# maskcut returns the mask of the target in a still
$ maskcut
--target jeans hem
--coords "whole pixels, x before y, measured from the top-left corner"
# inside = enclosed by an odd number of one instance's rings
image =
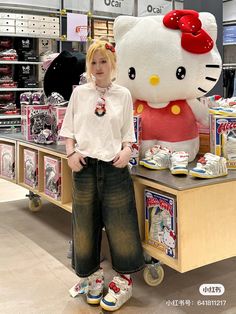
[[[79,273],[75,270],[76,275],[79,277],[83,278],[87,277],[91,275],[100,269],[100,265],[99,265],[95,268],[93,268],[95,269],[91,271],[86,274],[81,274]]]
[[[145,266],[145,264],[143,264],[143,265],[133,270],[121,271],[120,271],[116,268],[112,266],[113,270],[115,270],[117,273],[122,274],[130,274],[135,273],[142,270]]]

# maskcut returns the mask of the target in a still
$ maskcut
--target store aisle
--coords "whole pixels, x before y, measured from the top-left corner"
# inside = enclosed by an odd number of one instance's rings
[[[27,193],[29,191],[20,186],[12,183],[0,178],[0,202],[4,202],[16,200],[25,198],[25,196]]]
[[[92,307],[87,305],[83,296],[73,299],[68,295],[68,290],[76,281],[76,277],[70,267],[70,261],[67,257],[68,243],[70,239],[70,214],[62,209],[43,200],[42,210],[36,213],[29,212],[28,201],[24,196],[24,190],[18,200],[7,202],[0,202],[0,314],[102,314],[101,307]],[[145,284],[141,273],[134,275],[134,296],[124,308],[115,313],[119,314],[167,314],[171,313],[178,314],[186,313],[197,314],[204,312],[208,314],[214,313],[236,314],[235,294],[236,290],[236,257],[226,260],[191,271],[187,273],[181,274],[164,265],[165,277],[163,283],[157,287],[150,287]],[[222,283],[226,289],[224,295],[219,297],[202,297],[198,290],[201,283]],[[219,306],[196,305],[197,300],[226,300],[226,306]],[[6,181],[0,180],[1,195],[4,188],[5,197],[8,197],[7,191],[13,191],[17,186]],[[104,269],[107,283],[115,273],[111,269],[110,262],[106,259],[102,264]],[[173,301],[178,302],[174,305],[169,305],[169,301]],[[189,299],[193,304],[187,306]],[[105,250],[103,255],[107,256]]]

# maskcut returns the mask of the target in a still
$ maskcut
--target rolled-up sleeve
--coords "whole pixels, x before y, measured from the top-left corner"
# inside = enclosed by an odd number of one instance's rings
[[[69,138],[75,139],[74,128],[74,111],[75,99],[75,95],[76,91],[74,90],[70,98],[64,119],[63,118],[63,123],[59,134],[64,137]]]

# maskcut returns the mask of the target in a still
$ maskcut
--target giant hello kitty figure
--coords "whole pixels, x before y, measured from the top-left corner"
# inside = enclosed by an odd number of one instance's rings
[[[191,10],[174,10],[163,16],[150,16],[142,17],[120,16],[114,22],[114,33],[116,44],[117,60],[118,66],[117,83],[126,86],[130,91],[134,100],[135,112],[142,115],[142,141],[141,154],[156,143],[173,151],[187,151],[190,161],[194,159],[199,149],[199,138],[197,122],[208,126],[208,110],[197,99],[210,91],[218,81],[221,71],[221,58],[216,46],[217,28],[214,16],[209,13],[201,13]]]

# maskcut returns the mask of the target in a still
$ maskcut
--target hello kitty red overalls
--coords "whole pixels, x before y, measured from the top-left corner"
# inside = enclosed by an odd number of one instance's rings
[[[137,100],[134,105],[135,115],[140,114],[142,118],[142,140],[156,140],[170,142],[177,142],[190,140],[198,137],[198,130],[195,117],[191,109],[185,100],[170,101],[167,106],[159,109],[153,108],[148,105],[147,102],[143,101]]]

